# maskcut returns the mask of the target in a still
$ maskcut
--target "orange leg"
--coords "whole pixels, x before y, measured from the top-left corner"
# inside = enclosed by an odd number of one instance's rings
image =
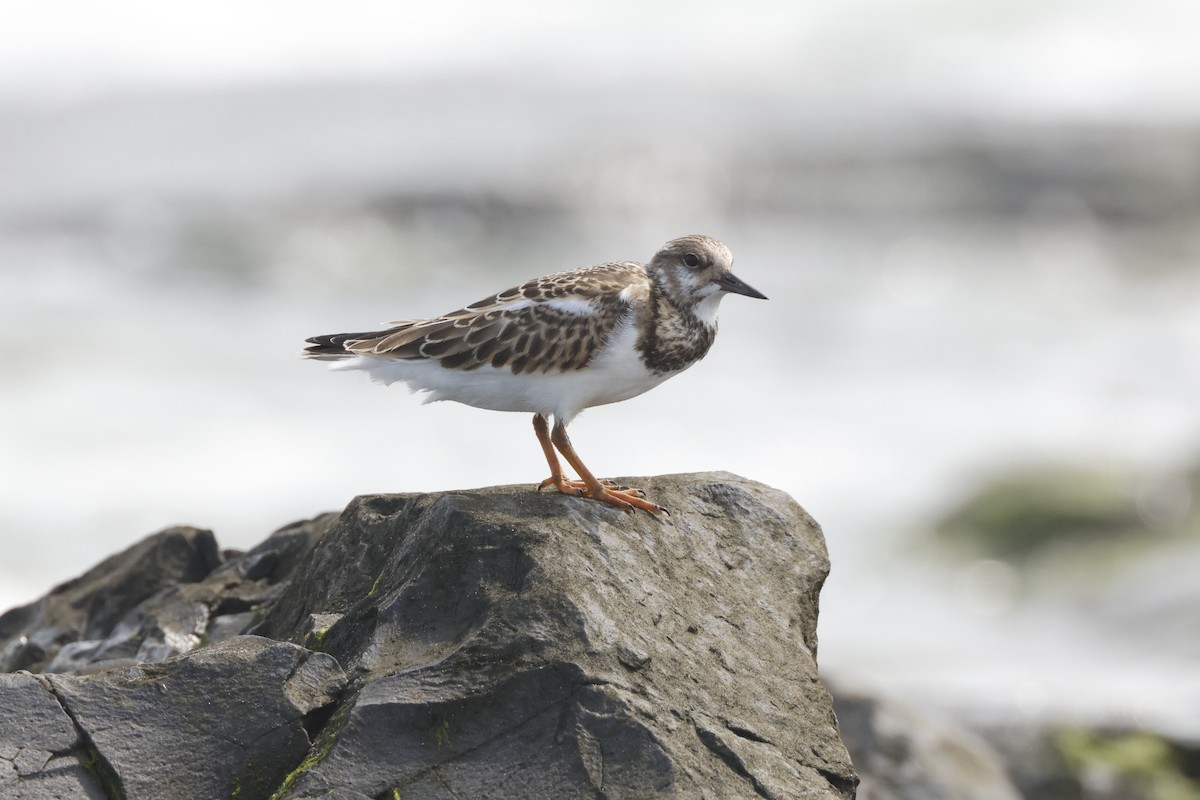
[[[582,496],[610,504],[630,513],[639,508],[657,516],[667,509],[647,501],[639,490],[618,488],[611,482],[603,482],[595,478],[578,457],[567,435],[564,424],[556,422],[549,440],[583,479],[577,482],[565,480],[553,451],[545,437],[546,419],[537,414],[534,424],[552,471],[550,482],[561,492]]]
[[[533,425],[552,473],[550,477],[542,481],[537,488],[539,492],[552,485],[560,492],[575,496],[585,496],[586,485],[583,481],[569,480],[562,471],[556,452],[551,442],[547,420],[541,414],[535,414]],[[608,488],[617,488],[616,484],[610,480],[600,479],[601,484]],[[624,490],[630,487],[619,487]]]
[[[540,414],[535,414],[533,420],[534,429],[551,471],[550,477],[541,482],[538,487],[538,492],[549,486],[554,486],[559,492],[576,496],[584,496],[585,485],[581,482],[568,480],[562,470],[550,436],[548,423],[545,417]]]

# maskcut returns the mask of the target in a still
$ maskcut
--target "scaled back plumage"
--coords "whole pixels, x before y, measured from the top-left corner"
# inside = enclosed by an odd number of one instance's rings
[[[445,368],[471,370],[485,365],[510,369],[514,374],[565,372],[585,367],[628,313],[634,299],[642,295],[650,284],[643,266],[634,262],[616,262],[570,272],[558,273],[534,279],[450,313],[431,319],[399,321],[388,329],[367,333],[339,334],[309,338],[305,355],[318,358],[343,358],[363,356],[385,359],[435,359]]]

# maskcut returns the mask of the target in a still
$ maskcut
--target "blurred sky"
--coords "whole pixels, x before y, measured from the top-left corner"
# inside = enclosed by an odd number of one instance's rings
[[[68,102],[90,94],[128,87],[226,86],[259,82],[374,78],[432,71],[512,70],[534,80],[591,83],[629,80],[710,81],[747,90],[799,82],[814,91],[813,99],[858,96],[871,101],[1002,114],[1195,116],[1200,109],[1200,53],[1195,45],[1200,6],[1187,0],[1149,0],[1135,4],[1118,0],[852,0],[838,3],[590,2],[573,3],[513,2],[499,6],[477,0],[441,2],[321,2],[270,0],[170,4],[133,0],[23,3],[0,3],[0,90],[32,102]]]
[[[1077,616],[971,614],[955,576],[903,575],[892,558],[895,541],[972,486],[984,466],[1024,456],[1185,466],[1200,441],[1196,131],[1200,118],[1200,4],[1189,0],[951,0],[778,3],[622,2],[79,2],[0,2],[0,332],[10,344],[0,356],[0,608],[29,600],[153,529],[178,522],[213,526],[225,546],[250,547],[278,524],[341,506],[355,492],[429,490],[542,478],[527,420],[441,404],[420,410],[414,400],[292,358],[303,336],[455,307],[532,275],[606,259],[646,258],[670,236],[704,231],[730,240],[741,276],[773,298],[768,306],[726,300],[720,340],[704,364],[641,399],[587,415],[572,432],[583,457],[601,474],[728,469],[787,489],[825,525],[835,565],[822,612],[822,663],[884,682],[1039,704],[1074,690],[1084,705],[1120,695],[1147,664],[1134,647],[1113,656],[1103,629],[1069,653],[1060,645],[1081,632]],[[1148,683],[1167,686],[1184,674],[1199,699],[1193,659],[1147,666]],[[634,446],[617,434],[624,413],[666,447]],[[734,408],[756,429],[712,425],[714,410]],[[424,204],[443,201],[448,186],[459,205],[425,225]],[[1156,712],[1181,705],[1168,691],[1149,703]],[[1091,683],[1077,681],[1080,665],[1104,663]]]

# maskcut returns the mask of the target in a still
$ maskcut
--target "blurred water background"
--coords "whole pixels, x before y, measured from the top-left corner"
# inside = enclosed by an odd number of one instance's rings
[[[0,59],[0,609],[28,601],[145,534],[177,522],[213,528],[225,547],[248,547],[285,522],[343,506],[354,494],[539,482],[545,467],[526,418],[419,400],[295,358],[303,337],[446,311],[538,274],[605,260],[646,259],[667,239],[696,231],[718,236],[735,250],[738,274],[771,300],[727,299],[717,345],[701,365],[644,397],[584,413],[571,432],[588,465],[604,476],[727,469],[788,490],[825,526],[834,567],[822,601],[820,662],[829,675],[983,715],[1108,720],[1200,736],[1200,268],[1200,4],[1083,2],[610,3],[246,3],[51,2],[4,5]],[[932,531],[995,476],[1033,474],[1026,491],[1080,472],[1101,487],[1112,512],[1079,535],[1016,551]]]

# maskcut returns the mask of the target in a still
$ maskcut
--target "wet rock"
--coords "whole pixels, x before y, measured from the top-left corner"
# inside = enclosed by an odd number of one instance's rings
[[[231,560],[220,562],[213,533],[195,528],[172,528],[147,538],[31,604],[0,616],[0,666],[7,670],[22,668],[51,673],[80,673],[161,661],[195,648],[204,642],[221,641],[248,630],[284,587],[291,572],[337,515],[326,515],[313,520],[295,523],[279,530],[249,552],[231,554]]]
[[[238,637],[158,664],[147,664],[85,676],[52,675],[47,678],[65,708],[103,760],[101,768],[126,799],[173,797],[210,797],[267,798],[312,745],[305,727],[309,715],[335,702],[346,680],[335,659],[291,644],[254,637]]]
[[[217,565],[219,557],[212,531],[180,527],[164,530],[107,559],[80,577],[62,584],[34,603],[8,611],[0,617],[0,672],[22,669],[40,670],[53,660],[62,646],[71,642],[106,638],[120,619],[159,591],[176,585],[202,580]]]
[[[84,765],[90,762],[75,725],[58,701],[44,678],[22,672],[13,674],[0,674],[0,696],[4,710],[0,717],[0,797],[16,800],[47,800],[54,798],[83,798],[101,800],[106,797],[100,784]]]

